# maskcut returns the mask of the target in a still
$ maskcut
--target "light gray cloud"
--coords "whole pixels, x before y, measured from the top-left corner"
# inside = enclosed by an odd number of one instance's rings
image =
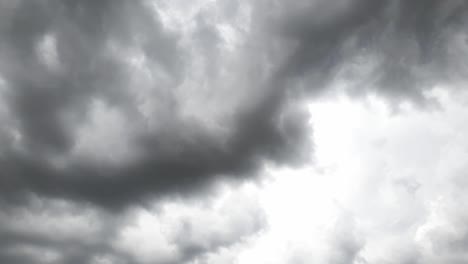
[[[149,204],[146,208],[140,207],[132,207],[122,213],[108,213],[97,207],[92,207],[63,200],[36,198],[31,205],[2,210],[0,219],[0,260],[12,263],[113,263],[187,263],[224,247],[229,247],[260,231],[265,225],[263,211],[255,199],[255,195],[250,194],[241,186],[237,188],[230,188],[230,194],[223,193],[190,201],[180,199]]]

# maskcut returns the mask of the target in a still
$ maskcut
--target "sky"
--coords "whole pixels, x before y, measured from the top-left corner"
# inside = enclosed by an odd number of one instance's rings
[[[17,264],[285,264],[371,264],[468,263],[468,177],[468,92],[464,90],[468,77],[468,1],[457,0],[197,0],[0,0],[0,263]]]

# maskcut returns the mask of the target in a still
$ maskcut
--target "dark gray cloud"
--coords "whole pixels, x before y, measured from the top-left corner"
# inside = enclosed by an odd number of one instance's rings
[[[37,198],[27,206],[19,206],[0,211],[0,260],[9,263],[116,263],[162,263],[166,264],[179,263],[187,263],[224,247],[229,247],[262,230],[265,219],[263,212],[258,203],[245,194],[242,188],[238,188],[222,200],[217,196],[211,196],[195,201],[170,201],[145,208],[139,207],[128,208],[125,212],[111,213],[102,210],[98,207],[86,206],[63,200]]]
[[[142,199],[147,195],[176,191],[187,191],[207,182],[217,175],[239,175],[248,174],[265,158],[279,161],[288,160],[294,161],[299,148],[296,143],[303,134],[301,127],[304,120],[284,113],[285,96],[277,90],[247,105],[244,110],[235,109],[227,142],[220,144],[201,122],[181,118],[179,101],[174,91],[184,78],[187,63],[183,62],[184,51],[179,49],[180,36],[165,30],[156,13],[150,12],[150,7],[141,3],[94,1],[65,2],[43,1],[36,2],[20,1],[10,8],[8,24],[3,31],[2,52],[4,59],[2,74],[7,88],[6,99],[14,126],[10,135],[16,133],[21,139],[19,149],[12,146],[13,140],[3,149],[2,164],[2,197],[9,198],[28,192],[88,201],[108,207],[117,208]],[[52,165],[50,160],[68,155],[76,143],[76,129],[88,119],[93,100],[100,100],[124,113],[126,125],[139,130],[137,134],[128,140],[137,148],[139,158],[116,169],[81,161],[58,168]],[[137,109],[138,103],[131,91],[139,89],[138,83],[132,82],[128,63],[122,62],[121,54],[108,54],[112,46],[122,46],[126,49],[138,48],[146,60],[158,67],[152,78],[156,79],[158,74],[166,74],[172,84],[167,88],[163,82],[155,81],[149,84],[157,91],[154,102],[162,105],[155,122],[166,128],[156,131],[149,129],[139,129],[147,121]],[[48,36],[56,47],[48,53],[56,52],[55,65],[48,65],[37,53]],[[248,89],[258,90],[255,86]],[[272,83],[276,87],[282,84]]]
[[[117,211],[146,202],[149,198],[200,191],[217,179],[225,177],[243,179],[250,177],[266,162],[284,165],[296,165],[309,159],[312,146],[309,141],[308,114],[299,106],[303,101],[334,89],[334,82],[344,82],[347,93],[357,95],[376,94],[397,103],[405,99],[423,105],[428,102],[424,93],[437,84],[466,78],[467,35],[466,26],[468,2],[456,0],[397,0],[275,1],[216,3],[215,11],[202,8],[187,21],[187,12],[170,21],[166,3],[155,1],[66,1],[50,0],[28,1],[0,1],[0,182],[0,203],[4,212],[40,197],[50,197]],[[51,242],[42,236],[16,233],[6,229],[0,258],[9,263],[27,263],[32,261],[9,248],[30,243],[68,249],[67,242]],[[94,255],[116,253],[108,246],[109,240],[80,245],[62,263],[91,263]],[[187,259],[232,243],[233,237],[226,240],[213,240],[206,246],[180,238],[177,243],[183,245]],[[355,240],[339,242],[335,263],[345,263],[361,249]]]
[[[105,213],[98,212],[92,208],[87,208],[62,201],[45,200],[37,198],[33,204],[9,209],[1,212],[0,245],[0,261],[7,263],[95,263],[92,259],[107,255],[115,256],[124,263],[132,263],[130,256],[117,251],[111,247],[111,242],[115,236],[115,230],[120,224],[121,220]]]
[[[283,8],[292,10],[286,13],[280,32],[288,39],[295,42],[295,48],[284,66],[288,75],[300,74],[303,78],[322,81],[337,78],[345,78],[352,92],[360,94],[375,93],[385,96],[393,100],[407,99],[420,102],[424,100],[423,92],[437,84],[457,75],[465,75],[454,66],[456,59],[448,56],[454,36],[461,33],[466,39],[466,32],[463,28],[466,23],[466,1],[374,1],[358,0],[356,1],[299,1],[298,8],[285,3]],[[322,82],[309,84],[309,90],[324,90],[327,86]],[[367,67],[372,68],[366,72]]]
[[[198,119],[188,118],[181,112],[188,98],[197,96],[197,91],[180,89],[181,83],[195,81],[187,76],[196,69],[186,60],[193,58],[183,46],[183,34],[164,27],[159,13],[153,12],[150,3],[143,2],[105,1],[48,1],[3,3],[6,14],[2,29],[2,75],[6,88],[5,96],[12,125],[6,136],[20,138],[18,146],[13,146],[14,139],[2,150],[2,193],[4,198],[13,198],[23,191],[87,201],[111,208],[117,208],[142,199],[149,195],[193,190],[220,175],[249,175],[264,159],[280,162],[298,162],[308,150],[302,147],[305,140],[304,118],[298,118],[294,111],[285,111],[303,92],[322,92],[337,75],[344,72],[351,82],[360,79],[351,90],[359,93],[374,92],[396,98],[424,99],[423,91],[445,76],[438,61],[443,58],[454,34],[462,33],[466,3],[455,1],[357,1],[300,1],[294,4],[277,3],[268,14],[261,4],[255,4],[252,14],[253,31],[246,38],[248,43],[259,47],[244,48],[243,55],[250,58],[256,53],[271,57],[264,62],[275,68],[263,82],[256,76],[233,74],[248,79],[228,84],[240,86],[237,94],[252,94],[235,101],[230,114],[214,119],[215,124],[228,132],[214,132]],[[118,166],[97,165],[89,160],[78,159],[57,168],[51,160],[70,155],[77,143],[77,129],[91,118],[90,108],[96,99],[123,116],[126,128],[132,132],[125,139],[137,157]],[[132,79],[131,57],[125,59],[125,51],[136,49],[148,65],[151,82],[146,84],[155,92],[149,94],[157,108],[149,117],[142,114],[139,98],[135,95],[143,85]],[[201,12],[194,35],[200,38],[201,58],[222,68],[223,53],[215,53],[221,37],[208,16]],[[364,63],[375,63],[368,76],[359,76],[358,66],[347,67],[358,55],[366,56]],[[203,81],[224,77],[216,69],[207,66]],[[222,99],[222,82],[207,88]],[[209,100],[206,104],[223,109],[222,102]],[[161,128],[144,128],[149,119]],[[250,67],[262,71],[266,65]],[[247,58],[241,65],[249,65]]]

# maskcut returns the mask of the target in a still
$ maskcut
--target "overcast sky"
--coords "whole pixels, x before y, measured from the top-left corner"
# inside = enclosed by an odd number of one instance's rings
[[[117,0],[0,0],[0,264],[286,264],[371,264],[468,263],[468,90],[468,1],[458,0]]]

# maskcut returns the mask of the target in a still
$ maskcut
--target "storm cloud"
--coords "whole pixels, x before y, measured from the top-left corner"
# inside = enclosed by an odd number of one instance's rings
[[[67,207],[45,214],[56,215],[70,211],[73,206],[92,211],[97,223],[108,222],[109,228],[101,228],[88,236],[104,238],[93,241],[79,238],[78,246],[60,263],[91,263],[106,254],[133,262],[134,254],[125,249],[129,244],[111,245],[110,241],[117,238],[125,214],[155,200],[190,199],[210,193],[216,184],[225,181],[241,183],[259,179],[267,166],[296,167],[313,162],[314,150],[313,133],[307,104],[334,93],[343,93],[358,100],[376,95],[397,110],[405,102],[423,108],[430,108],[438,102],[429,94],[435,87],[450,84],[454,92],[467,80],[468,36],[468,2],[460,0],[376,0],[222,1],[186,1],[63,0],[11,1],[3,0],[0,4],[0,212],[32,211],[38,200],[63,202]],[[189,262],[213,252],[261,230],[262,217],[253,213],[251,218],[238,220],[250,228],[243,230],[232,223],[233,234],[212,230],[203,243],[181,236],[170,237],[170,242],[177,245],[177,252],[168,253],[166,263]],[[10,263],[28,263],[33,250],[21,247],[25,241],[68,251],[69,238],[53,239],[47,234],[16,230],[11,219],[5,217],[0,244],[0,258]],[[364,245],[350,230],[349,239],[330,238],[339,250],[329,258],[330,263],[348,263],[350,258],[359,261],[358,253]],[[189,221],[180,227],[184,235],[197,234]],[[415,183],[402,181],[401,185],[416,190]],[[442,242],[447,237],[434,231]],[[118,215],[116,224],[110,219]]]
[[[13,197],[21,192],[31,192],[56,197],[84,200],[110,207],[118,207],[140,200],[144,195],[192,189],[220,175],[240,175],[250,173],[263,158],[280,161],[296,159],[287,156],[302,153],[297,143],[302,134],[304,117],[297,117],[298,111],[287,105],[286,97],[278,87],[261,95],[254,95],[259,88],[252,86],[249,76],[234,76],[246,79],[244,83],[208,83],[219,76],[202,73],[199,83],[190,76],[197,66],[190,65],[190,51],[182,49],[182,36],[164,28],[156,11],[151,11],[150,3],[105,2],[33,2],[23,1],[9,7],[2,40],[4,97],[6,105],[5,122],[11,123],[2,134],[7,144],[2,150],[2,197]],[[207,116],[191,112],[192,93],[196,94],[193,102],[202,110],[205,103],[210,108]],[[251,100],[235,99],[244,89]],[[196,55],[196,59],[209,59],[208,54]],[[209,90],[198,93],[197,86]],[[228,93],[229,98],[223,99],[221,93]],[[211,67],[212,61],[207,61],[205,67]],[[125,52],[136,52],[126,57]],[[270,83],[275,87],[282,84]]]
[[[222,47],[222,33],[203,8],[194,17],[192,28],[178,31],[163,24],[164,3],[112,1],[18,1],[2,3],[2,60],[3,98],[6,110],[2,137],[6,143],[2,150],[2,196],[8,198],[23,192],[88,201],[108,207],[120,207],[151,194],[189,191],[223,175],[237,177],[252,174],[263,160],[284,163],[299,162],[309,150],[303,147],[306,116],[298,110],[287,110],[306,93],[324,91],[336,76],[342,74],[360,83],[348,90],[360,94],[372,92],[398,99],[424,100],[423,92],[437,81],[457,74],[440,62],[447,57],[456,34],[463,34],[465,3],[457,1],[300,1],[293,3],[261,1],[245,7],[250,3],[216,4],[216,8],[233,16],[248,8],[251,31],[230,26],[244,35],[243,43],[229,51]],[[355,63],[373,64],[363,77]],[[99,132],[107,126],[112,132]],[[100,120],[92,120],[101,111]]]

